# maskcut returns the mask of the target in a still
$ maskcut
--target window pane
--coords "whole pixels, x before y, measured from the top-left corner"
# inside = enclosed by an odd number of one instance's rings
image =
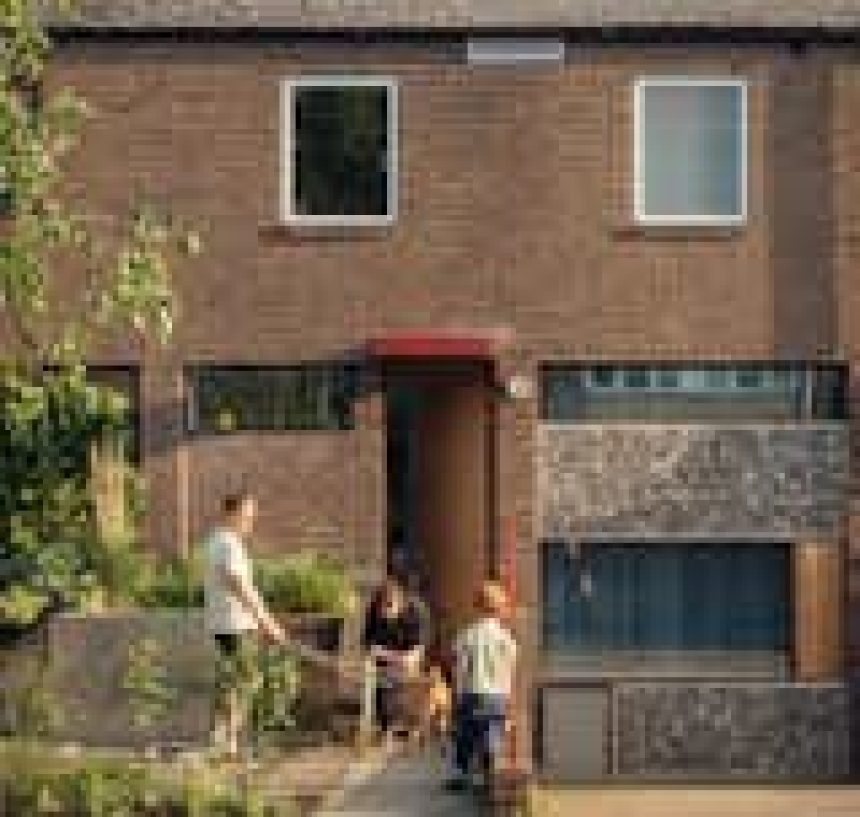
[[[253,367],[200,367],[192,372],[192,384],[197,415],[197,430],[206,433],[224,433],[244,431],[334,430],[352,428],[351,408],[358,382],[351,367],[318,365],[310,366],[257,368]]]
[[[389,88],[380,86],[299,86],[295,89],[294,106],[293,162],[293,205],[295,214],[318,216],[384,216],[389,213],[388,188],[389,153],[391,149],[389,130]]]
[[[843,365],[821,366],[777,363],[769,364],[750,364],[733,367],[706,363],[699,368],[662,366],[654,371],[639,366],[625,367],[551,364],[542,371],[543,419],[553,422],[678,422],[751,420],[769,422],[801,421],[806,419],[835,420],[844,419],[847,412],[846,370]],[[808,395],[806,384],[810,379],[811,384]]]
[[[742,215],[742,88],[737,85],[644,85],[640,86],[640,178],[643,215],[668,217],[705,216],[723,217]]]
[[[544,638],[547,649],[588,652],[623,650],[694,650],[786,652],[789,645],[790,608],[788,594],[789,549],[786,545],[765,543],[669,543],[580,545],[581,559],[573,558],[562,541],[545,545],[544,576]],[[581,571],[588,571],[592,577],[591,594],[581,593]]]
[[[108,388],[124,398],[126,409],[124,413],[122,435],[126,451],[131,462],[138,462],[141,454],[140,445],[141,441],[140,436],[140,380],[138,368],[133,366],[88,365],[86,371],[87,381],[92,384]]]

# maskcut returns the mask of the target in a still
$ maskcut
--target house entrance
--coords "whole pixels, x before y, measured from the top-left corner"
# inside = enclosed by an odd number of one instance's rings
[[[388,364],[385,374],[387,400],[388,548],[389,570],[416,575],[433,616],[432,646],[439,648],[448,644],[453,633],[468,618],[476,585],[493,568],[494,472],[494,413],[489,364],[423,361],[419,364]]]

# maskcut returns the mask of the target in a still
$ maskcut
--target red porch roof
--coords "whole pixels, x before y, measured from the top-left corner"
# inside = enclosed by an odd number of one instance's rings
[[[512,332],[507,329],[469,330],[400,330],[383,333],[369,338],[365,346],[366,354],[373,359],[422,359],[437,358],[467,360],[491,360],[496,358],[500,352],[512,340]]]

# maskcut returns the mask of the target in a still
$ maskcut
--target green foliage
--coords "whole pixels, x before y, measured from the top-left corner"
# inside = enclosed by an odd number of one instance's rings
[[[344,617],[354,612],[357,602],[357,594],[351,578],[343,566],[331,559],[317,553],[304,553],[279,559],[259,560],[255,562],[255,580],[260,591],[273,610],[277,612],[297,614],[320,614]]]
[[[357,593],[349,574],[342,565],[327,557],[312,552],[279,558],[255,559],[254,569],[257,586],[270,608],[277,613],[330,615],[336,617],[345,617],[356,611]],[[185,607],[203,605],[202,567],[196,559],[185,559],[157,565],[150,584],[135,599],[144,607]]]
[[[177,559],[168,561],[160,560],[152,566],[148,581],[140,587],[134,598],[135,602],[141,607],[154,608],[177,608],[200,607],[204,602],[204,595],[201,568],[195,559]]]
[[[52,50],[41,21],[47,13],[63,14],[71,4],[60,0],[0,0],[0,192],[4,208],[0,216],[0,310],[14,337],[0,357],[0,459],[5,467],[0,492],[0,624],[18,626],[32,624],[53,604],[85,608],[136,594],[146,579],[144,563],[134,554],[134,515],[137,492],[131,473],[116,474],[109,481],[116,496],[101,503],[92,456],[96,444],[117,437],[127,407],[115,392],[87,384],[82,363],[93,343],[123,335],[166,342],[172,332],[176,311],[171,284],[172,261],[199,252],[199,238],[149,202],[130,192],[127,215],[89,210],[65,179],[91,111],[71,89],[43,82]],[[60,366],[61,372],[45,375],[46,366]]]
[[[257,742],[275,739],[280,735],[291,733],[295,725],[294,714],[300,691],[301,676],[299,658],[287,648],[272,649],[262,648],[253,637],[240,639],[237,651],[231,655],[222,655],[220,660],[218,697],[216,711],[226,705],[228,696],[235,691],[243,712],[247,713],[249,725],[252,735]]]
[[[51,606],[85,609],[106,601],[115,601],[133,595],[137,584],[145,580],[146,564],[136,548],[136,519],[140,511],[140,485],[119,452],[111,453],[124,427],[126,406],[121,396],[107,388],[88,384],[82,368],[46,372],[38,382],[9,371],[0,381],[0,460],[5,464],[0,493],[0,622],[29,625]]]
[[[134,728],[141,732],[152,729],[166,714],[176,699],[176,691],[171,686],[166,668],[161,660],[163,649],[154,638],[145,638],[131,643],[128,648],[126,672],[121,685],[128,696],[131,707]]]
[[[291,731],[295,725],[294,714],[300,690],[301,677],[298,658],[282,648],[282,650],[261,650],[256,667],[256,675],[249,687],[250,699],[249,706],[251,727],[258,739],[270,735]]]
[[[0,734],[19,738],[23,740],[32,740],[48,734],[62,724],[62,704],[48,682],[49,672],[46,655],[42,652],[31,650],[18,650],[0,654],[0,675],[4,679],[0,689]]]
[[[17,746],[0,751],[0,802],[6,807],[6,813],[22,817],[159,817],[292,817],[297,813],[293,804],[275,805],[248,787],[205,767],[183,775],[154,767],[125,763],[118,760],[93,760],[70,763],[36,748]]]
[[[88,385],[81,369],[48,372],[37,382],[8,371],[0,381],[0,457],[5,467],[0,490],[0,620],[20,624],[30,624],[51,604],[83,608],[98,595],[99,587],[116,596],[122,585],[132,582],[131,575],[138,562],[133,551],[133,528],[130,524],[120,535],[97,524],[98,492],[92,478],[93,450],[120,432],[124,422],[124,408],[120,397],[106,388]],[[138,502],[132,474],[125,469],[119,475],[124,487],[123,504],[118,513],[124,520],[137,511]]]
[[[0,25],[5,33],[0,45],[0,186],[9,211],[0,234],[0,299],[11,320],[20,345],[16,352],[33,360],[81,358],[89,341],[98,335],[123,330],[165,341],[171,334],[176,310],[171,286],[170,263],[173,258],[198,252],[200,239],[150,203],[140,203],[140,195],[129,196],[128,216],[88,211],[64,189],[64,171],[72,161],[90,112],[85,102],[70,89],[61,87],[47,94],[43,81],[51,48],[36,9],[60,14],[68,4],[54,0],[0,0]],[[71,267],[85,272],[74,288],[54,286],[62,271]]]

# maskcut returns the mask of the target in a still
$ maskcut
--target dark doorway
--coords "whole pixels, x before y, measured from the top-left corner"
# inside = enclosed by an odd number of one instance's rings
[[[388,476],[388,570],[416,575],[435,624],[430,638],[442,649],[470,614],[475,587],[491,568],[494,538],[495,453],[494,406],[487,364],[473,363],[422,362],[418,364],[389,364],[385,371],[388,408],[387,472]]]

